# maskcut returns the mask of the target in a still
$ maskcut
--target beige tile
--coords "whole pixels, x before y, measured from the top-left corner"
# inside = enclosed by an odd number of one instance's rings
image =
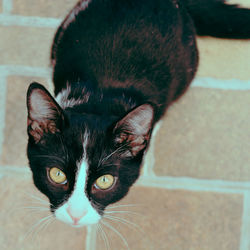
[[[13,9],[12,13],[20,15],[31,16],[51,17],[60,18],[64,18],[68,13],[74,6],[78,1],[76,0],[53,0],[55,1],[47,0],[40,0],[36,2],[36,4],[35,5],[33,0],[13,0]]]
[[[46,67],[50,65],[49,57],[50,55],[50,49],[52,42],[55,30],[54,29],[44,28],[20,27],[6,27],[0,26],[0,52],[1,56],[0,59],[0,64],[11,64],[18,65],[37,66],[41,66]]]
[[[200,63],[198,73],[199,76],[206,76],[227,79],[235,79],[250,80],[250,59],[250,45],[249,40],[230,40],[214,38],[208,37],[203,38],[198,38],[198,47],[200,51]]]
[[[181,99],[170,108],[165,118],[162,126],[156,138],[155,151],[156,164],[154,171],[159,176],[169,175],[170,176],[184,176],[209,179],[220,179],[240,181],[250,181],[250,173],[249,164],[250,160],[249,149],[249,137],[250,133],[249,126],[250,91],[232,91],[208,89],[196,88],[191,88]]]
[[[0,159],[0,164],[5,165],[9,165],[22,166],[27,165],[26,149],[27,141],[26,125],[27,121],[26,96],[26,94],[29,84],[34,81],[38,81],[48,87],[47,81],[44,79],[34,77],[8,76],[7,92],[6,103],[7,101],[5,119],[4,139],[3,150],[2,155]]]
[[[130,221],[138,226],[143,232],[134,229],[130,226],[120,222],[111,221],[107,219],[104,220],[109,223],[119,231],[125,238],[131,250],[164,250],[168,249],[179,250],[224,250],[234,250],[239,248],[239,244],[241,223],[242,199],[241,195],[220,194],[205,192],[206,193],[183,191],[175,191],[153,188],[146,188],[138,187],[133,189],[121,204],[138,204],[138,207],[121,207],[116,210],[140,212],[142,215],[125,215],[117,213],[111,214]],[[111,245],[111,249],[127,249],[121,239],[113,232],[103,226]],[[98,234],[97,250],[105,249],[105,245],[99,232]]]
[[[23,178],[19,176],[15,177],[11,177],[5,177],[0,179],[0,190],[1,188],[0,197],[1,201],[0,206],[1,211],[0,216],[0,232],[1,230],[0,243],[1,249],[6,250],[55,250],[53,249],[67,250],[71,249],[78,250],[84,249],[86,232],[85,228],[81,229],[74,229],[67,225],[55,220],[48,225],[42,223],[36,227],[34,225],[41,219],[51,214],[48,210],[42,212],[37,210],[24,208],[28,206],[33,207],[41,206],[47,208],[50,206],[46,205],[40,205],[36,199],[29,196],[31,195],[42,198],[43,200],[47,200],[47,198],[34,189],[31,178]],[[33,232],[29,234],[26,233],[34,226]]]
[[[237,4],[241,6],[241,7],[250,8],[250,1],[248,0],[228,0],[228,3],[233,4]]]

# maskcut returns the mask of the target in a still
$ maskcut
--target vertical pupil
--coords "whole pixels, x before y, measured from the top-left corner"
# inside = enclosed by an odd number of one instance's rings
[[[60,175],[60,171],[59,170],[56,174],[56,176],[59,176]]]
[[[107,177],[103,176],[103,182],[106,182],[106,178]]]

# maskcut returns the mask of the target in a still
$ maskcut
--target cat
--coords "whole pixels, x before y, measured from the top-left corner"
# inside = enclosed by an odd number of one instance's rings
[[[27,154],[35,186],[48,197],[51,211],[56,218],[74,227],[79,227],[96,224],[100,221],[107,206],[120,200],[124,197],[140,175],[140,169],[151,139],[153,129],[163,116],[169,106],[183,95],[194,78],[198,65],[198,53],[196,43],[196,35],[207,35],[225,38],[250,38],[250,10],[227,4],[222,0],[85,0],[78,3],[68,15],[56,32],[51,52],[55,98],[39,83],[31,83],[27,92],[28,123],[27,128],[29,138],[27,149]]]

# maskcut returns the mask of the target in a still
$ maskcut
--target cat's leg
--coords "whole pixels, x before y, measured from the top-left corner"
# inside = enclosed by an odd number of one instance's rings
[[[155,146],[155,141],[156,135],[160,128],[162,123],[162,121],[158,121],[153,130],[149,146],[147,150],[144,155],[143,164],[143,175],[146,176],[150,175],[154,175],[153,170],[153,169],[155,162],[154,152]]]

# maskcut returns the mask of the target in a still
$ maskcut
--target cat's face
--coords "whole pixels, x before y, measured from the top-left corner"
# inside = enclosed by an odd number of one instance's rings
[[[29,163],[33,174],[34,183],[39,190],[49,198],[52,213],[60,220],[72,226],[78,227],[98,223],[106,206],[119,200],[125,196],[129,189],[139,176],[140,168],[144,152],[150,137],[153,118],[153,108],[148,104],[142,105],[133,110],[122,118],[116,120],[98,115],[76,113],[73,108],[62,110],[59,105],[43,86],[35,83],[30,85],[27,96],[28,118],[28,133],[29,137],[28,150]]]

